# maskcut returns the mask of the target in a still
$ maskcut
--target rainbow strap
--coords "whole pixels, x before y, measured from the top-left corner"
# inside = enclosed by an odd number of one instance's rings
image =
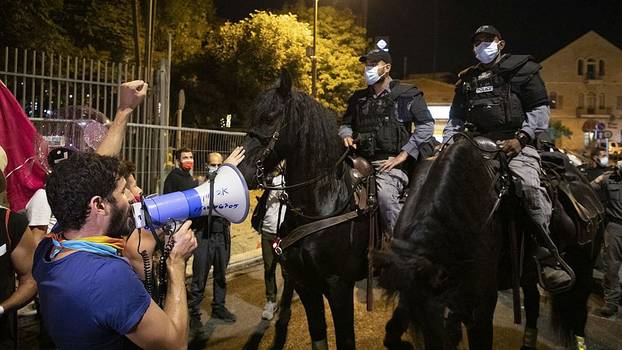
[[[107,236],[94,236],[71,240],[67,240],[63,238],[60,235],[51,233],[47,236],[51,238],[54,245],[54,249],[50,255],[52,259],[64,249],[70,249],[89,252],[101,255],[113,256],[117,257],[121,255],[124,247],[125,241],[123,238],[115,238]]]

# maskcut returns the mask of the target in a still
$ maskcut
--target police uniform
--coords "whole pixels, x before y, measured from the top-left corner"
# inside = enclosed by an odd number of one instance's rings
[[[539,75],[540,65],[535,62],[531,56],[505,54],[491,69],[486,69],[480,64],[469,68],[460,74],[451,108],[449,121],[444,130],[443,140],[447,141],[455,133],[463,130],[466,122],[472,123],[477,133],[496,141],[514,138],[518,132],[524,136],[527,141],[520,153],[510,160],[509,166],[522,185],[528,213],[536,224],[548,234],[552,207],[550,199],[546,191],[540,184],[540,157],[532,143],[537,133],[547,131],[549,118],[548,97],[544,84]]]
[[[608,221],[602,254],[605,271],[603,282],[604,299],[606,304],[606,308],[612,310],[608,313],[617,313],[618,307],[622,294],[619,277],[619,272],[622,265],[622,177],[619,171],[604,175],[602,180],[597,178],[593,183],[598,187],[605,192],[606,200],[606,210]],[[612,316],[606,314],[601,311],[604,316]]]
[[[357,140],[357,154],[372,162],[377,170],[380,166],[380,162],[396,156],[403,150],[416,160],[419,156],[421,144],[431,144],[433,139],[434,121],[428,109],[422,92],[413,85],[401,83],[397,80],[391,80],[387,89],[376,95],[371,86],[366,89],[356,91],[349,99],[348,106],[338,135],[343,138],[350,136]],[[389,171],[376,172],[376,182],[378,186],[378,198],[380,213],[386,227],[391,233],[397,219],[401,206],[399,199],[402,193],[408,184],[408,176],[399,166]],[[415,132],[411,134],[413,122],[415,126]]]
[[[509,167],[515,177],[520,181],[525,208],[540,233],[550,236],[549,226],[552,210],[551,201],[545,189],[541,186],[540,179],[541,168],[540,157],[534,146],[537,135],[547,130],[550,112],[548,98],[544,83],[539,74],[541,67],[531,56],[505,54],[497,58],[497,63],[485,68],[481,63],[468,68],[459,74],[448,122],[444,130],[443,142],[450,140],[455,133],[463,131],[467,122],[473,125],[476,134],[498,141],[516,138],[521,142],[522,150],[510,160]],[[561,270],[553,271],[546,269],[543,277],[556,286],[569,283],[570,275],[560,275]],[[498,31],[490,26],[483,26],[474,34],[473,38],[484,28],[483,32],[498,35]],[[555,262],[552,266],[559,267]]]

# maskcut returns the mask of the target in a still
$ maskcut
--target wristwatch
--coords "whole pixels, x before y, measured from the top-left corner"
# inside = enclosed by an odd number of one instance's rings
[[[531,140],[530,136],[525,132],[521,130],[516,132],[515,137],[519,142],[520,143],[522,148],[524,148]]]

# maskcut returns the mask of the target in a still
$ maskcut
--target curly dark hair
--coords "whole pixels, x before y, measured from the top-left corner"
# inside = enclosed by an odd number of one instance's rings
[[[47,177],[46,186],[47,197],[53,214],[56,218],[61,231],[82,229],[90,212],[89,202],[93,196],[100,196],[114,203],[113,193],[120,177],[119,170],[120,163],[117,158],[90,153],[79,152],[72,155],[69,159],[57,164],[53,172]]]
[[[135,175],[136,170],[136,166],[132,161],[128,160],[120,160],[119,175],[122,177],[127,179],[130,175]]]

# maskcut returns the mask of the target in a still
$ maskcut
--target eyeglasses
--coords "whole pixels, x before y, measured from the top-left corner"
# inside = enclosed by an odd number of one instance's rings
[[[209,166],[218,167],[222,165],[221,163],[210,163]]]

